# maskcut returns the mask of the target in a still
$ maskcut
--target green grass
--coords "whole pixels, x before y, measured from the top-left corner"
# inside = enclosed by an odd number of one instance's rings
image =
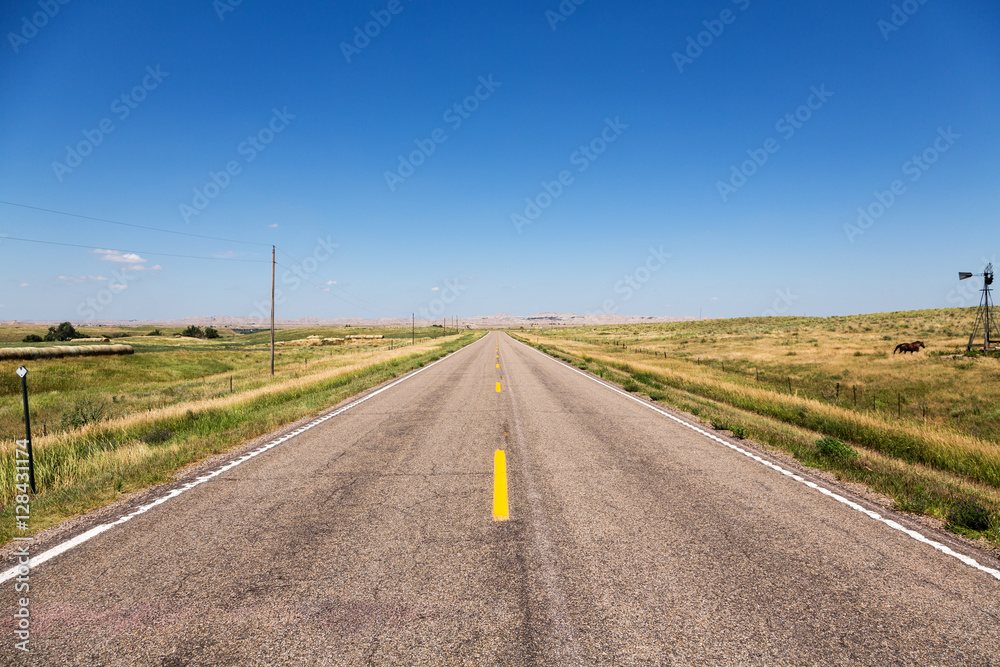
[[[135,355],[54,359],[28,363],[33,425],[37,433],[58,433],[80,424],[73,414],[80,412],[79,406],[103,407],[106,418],[120,417],[187,401],[229,395],[231,377],[234,392],[250,390],[271,383],[270,369],[269,332],[240,335],[222,329],[223,338],[211,341],[172,338],[180,330],[164,329],[161,337],[136,336],[115,340],[133,346]],[[311,372],[320,367],[332,367],[349,362],[359,349],[397,347],[410,344],[410,330],[342,327],[277,330],[276,369],[279,375]],[[0,443],[23,436],[23,409],[20,402],[21,384],[14,371],[24,361],[0,360]],[[387,338],[354,345],[291,346],[286,343],[315,335],[326,337],[341,337],[353,334],[382,334]],[[20,339],[26,332],[44,331],[44,327],[0,326],[0,340]],[[416,343],[431,341],[440,335],[440,329],[425,328],[417,330]],[[80,334],[99,336],[103,329],[80,327]],[[150,327],[130,331],[116,329],[103,333],[146,333]],[[21,345],[8,342],[7,347]]]

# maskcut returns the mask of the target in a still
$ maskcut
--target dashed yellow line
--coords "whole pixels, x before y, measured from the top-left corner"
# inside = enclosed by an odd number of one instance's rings
[[[509,519],[508,493],[505,450],[495,450],[494,463],[494,488],[493,517],[494,521],[505,521]]]
[[[496,382],[496,392],[499,393],[501,392],[501,384],[498,380],[498,382]]]

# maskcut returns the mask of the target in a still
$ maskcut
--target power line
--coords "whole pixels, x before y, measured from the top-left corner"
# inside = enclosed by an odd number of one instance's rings
[[[1,204],[83,219],[145,230],[225,242],[252,245],[267,246],[272,245],[267,243],[253,242],[198,234],[130,223],[83,215],[6,201],[0,200]]]
[[[103,250],[124,253],[131,253],[147,255],[204,260],[237,262],[250,263],[266,263],[266,260],[237,259],[233,258],[199,256],[158,252],[137,250],[127,250],[84,245],[40,240],[11,236],[0,236],[0,240],[8,240],[60,246],[69,247],[82,248],[90,250]]]

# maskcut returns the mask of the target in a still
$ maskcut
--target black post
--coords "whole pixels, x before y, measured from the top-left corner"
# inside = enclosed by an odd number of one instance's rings
[[[30,421],[26,376],[28,371],[23,365],[17,369],[17,373],[21,378],[22,384],[27,447],[30,489],[32,493],[36,493],[33,465],[33,457],[31,436]]]
[[[840,384],[838,381],[836,384],[836,397],[839,402],[839,398]]]

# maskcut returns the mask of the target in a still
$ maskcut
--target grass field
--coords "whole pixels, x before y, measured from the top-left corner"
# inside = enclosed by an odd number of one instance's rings
[[[323,329],[279,330],[274,378],[270,375],[269,333],[238,335],[225,331],[219,340],[175,339],[166,328],[160,337],[132,336],[114,340],[135,347],[135,355],[0,362],[0,507],[0,543],[8,542],[15,532],[14,501],[19,490],[14,480],[14,440],[25,437],[20,382],[14,370],[23,363],[28,369],[37,492],[31,503],[30,533],[114,500],[122,494],[169,480],[178,469],[234,447],[438,358],[480,337],[483,332],[442,333],[441,328],[418,329],[415,344],[411,344],[410,330]],[[333,345],[298,345],[307,336],[339,337],[375,333],[386,338]],[[26,333],[45,333],[36,327],[23,332],[0,326],[5,346],[18,346]],[[80,329],[84,335],[107,335],[106,330]]]
[[[643,325],[573,328],[513,333],[563,360],[692,413],[716,427],[795,455],[804,464],[831,470],[844,479],[863,483],[894,499],[899,509],[940,517],[955,532],[1000,542],[1000,358],[963,355],[973,317],[968,310],[953,309],[823,318],[756,318]],[[972,502],[990,514],[992,523],[987,527],[963,520],[962,509]],[[916,354],[892,354],[897,343],[923,340],[928,348]],[[841,449],[829,444],[840,441],[848,446]]]

